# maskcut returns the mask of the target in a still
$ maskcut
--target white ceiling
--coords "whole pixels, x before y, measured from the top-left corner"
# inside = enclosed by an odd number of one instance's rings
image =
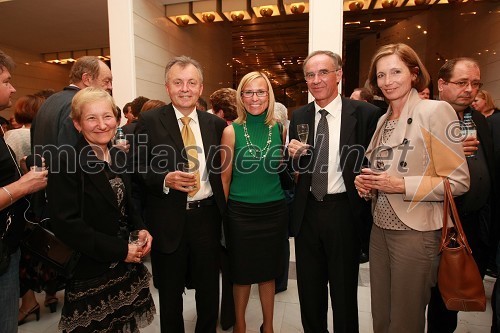
[[[5,46],[27,51],[31,53],[48,53],[62,51],[78,50],[109,47],[109,36],[108,21],[107,0],[13,0],[0,3],[0,47]]]

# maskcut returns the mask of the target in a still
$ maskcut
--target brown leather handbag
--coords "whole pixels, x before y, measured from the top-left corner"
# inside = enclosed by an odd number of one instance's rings
[[[440,251],[441,255],[438,273],[438,285],[445,305],[448,310],[462,311],[485,311],[486,307],[486,300],[483,282],[463,230],[458,214],[448,179],[444,177],[443,181],[445,190],[444,203],[443,225]],[[448,215],[449,210],[454,224],[451,228],[447,228]]]

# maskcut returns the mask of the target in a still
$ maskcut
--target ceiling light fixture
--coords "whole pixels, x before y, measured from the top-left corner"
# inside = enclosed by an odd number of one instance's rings
[[[286,0],[285,0],[283,0],[283,4],[285,9],[285,13],[288,15],[296,15],[306,13],[310,12],[309,11],[309,1]]]
[[[397,0],[383,0],[381,3],[382,7],[386,9],[391,8],[393,8],[397,6],[398,2]]]
[[[348,25],[357,25],[361,24],[361,21],[347,21],[343,24]]]
[[[193,8],[193,12],[200,22],[209,23],[223,21],[220,4],[217,0],[204,0],[202,1],[192,2]]]
[[[66,64],[75,62],[79,58],[83,56],[94,56],[98,57],[101,61],[110,61],[111,56],[110,55],[110,48],[96,48],[98,49],[93,49],[70,51],[63,51],[43,54],[44,61],[49,63],[56,64]]]
[[[185,26],[197,23],[192,13],[192,3],[177,3],[179,4],[165,5],[165,13],[168,18],[175,24],[179,26]]]
[[[280,14],[278,6],[278,1],[276,0],[251,0],[251,5],[254,12],[257,17],[269,17],[281,15]]]
[[[229,1],[222,1],[222,11],[225,17],[230,21],[241,21],[251,19],[247,2],[246,0],[231,0]]]
[[[349,10],[352,11],[359,11],[363,9],[364,5],[364,1],[353,1],[349,3]]]

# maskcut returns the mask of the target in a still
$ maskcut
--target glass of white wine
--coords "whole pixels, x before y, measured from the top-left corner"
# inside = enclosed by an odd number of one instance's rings
[[[303,143],[307,143],[309,132],[309,128],[308,124],[298,124],[297,127],[297,134],[299,138],[299,140]]]
[[[133,244],[138,246],[139,247],[143,247],[147,242],[147,236],[146,231],[142,230],[135,230],[131,232],[130,231],[129,240],[129,244]]]

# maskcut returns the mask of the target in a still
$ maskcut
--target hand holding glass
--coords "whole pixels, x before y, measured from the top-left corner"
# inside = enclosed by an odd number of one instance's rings
[[[199,171],[197,169],[194,165],[194,163],[193,163],[187,162],[189,163],[180,163],[180,167],[179,170],[190,174],[197,174],[195,173]],[[196,184],[192,186],[186,186],[186,188],[190,191],[195,190],[196,188]]]
[[[130,231],[129,240],[129,244],[131,244],[135,245],[139,247],[143,247],[147,243],[148,239],[147,238],[147,234],[145,230],[136,230],[131,232]]]
[[[385,170],[370,166],[370,164],[368,163],[362,166],[362,174],[364,175],[373,174],[371,175],[376,175],[381,173]],[[370,200],[376,197],[376,191],[378,190],[373,189],[372,190],[364,194],[362,194],[362,197],[366,200]],[[365,170],[364,172],[363,169],[370,169],[369,173]]]

